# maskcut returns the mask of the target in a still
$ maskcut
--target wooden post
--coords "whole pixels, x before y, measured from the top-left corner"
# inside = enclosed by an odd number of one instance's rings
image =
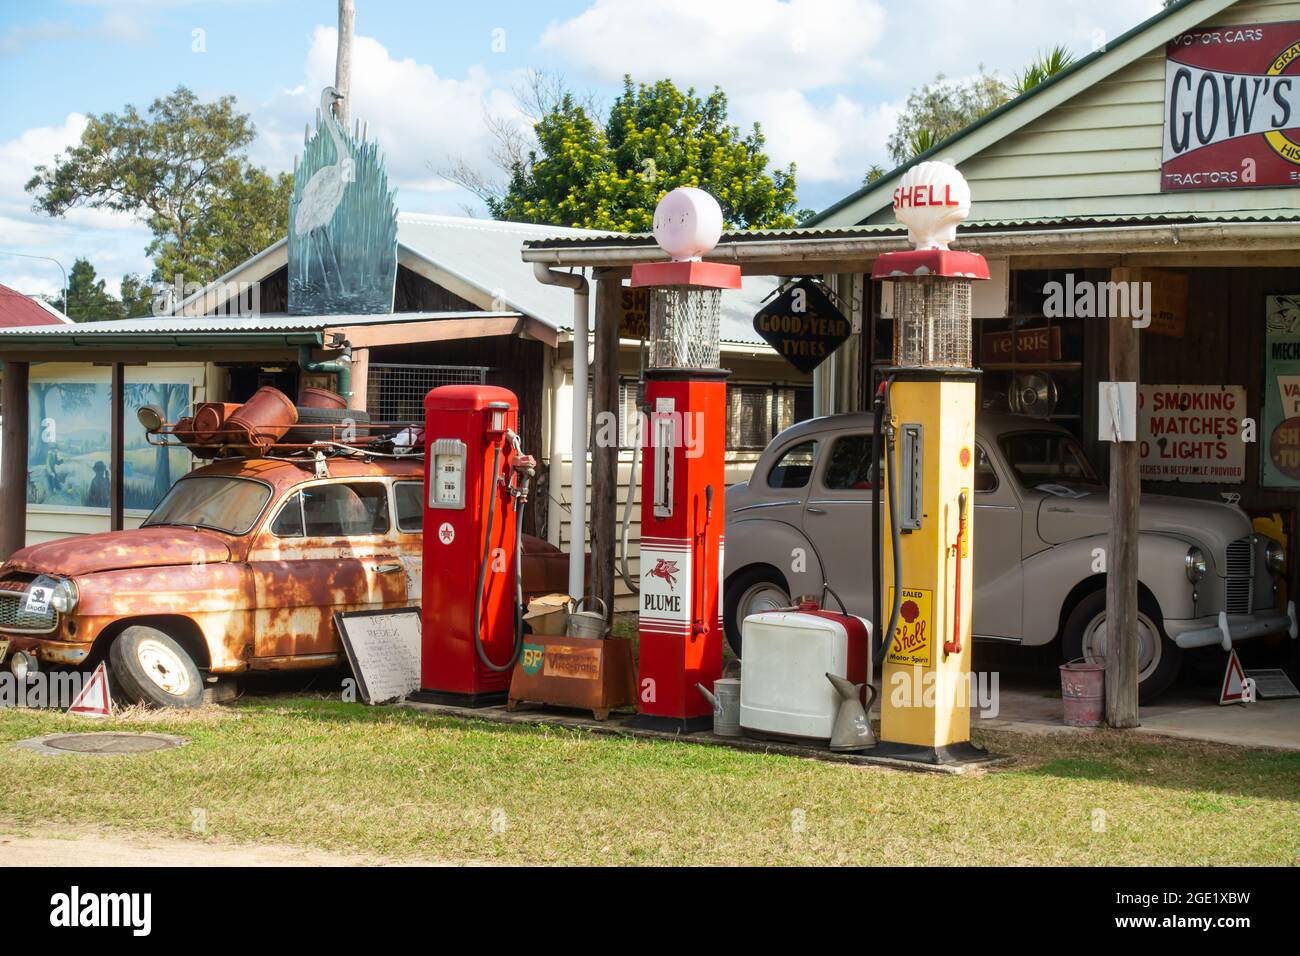
[[[349,119],[350,109],[352,51],[355,16],[354,0],[339,0],[338,9],[338,38],[336,58],[336,74],[335,87],[345,98],[334,103],[334,112],[341,126],[346,130]]]
[[[25,546],[28,445],[28,396],[29,364],[25,362],[4,361],[3,384],[0,394],[0,415],[4,416],[0,437],[0,560],[7,560],[11,554]]]
[[[364,348],[352,349],[351,380],[351,394],[348,407],[355,410],[368,411],[369,348]]]
[[[1105,694],[1107,724],[1118,729],[1139,726],[1137,617],[1138,613],[1138,537],[1140,484],[1137,442],[1110,442],[1109,504],[1111,523],[1107,569]],[[1117,382],[1140,382],[1139,333],[1133,322],[1133,315],[1111,316],[1109,323],[1109,380]],[[1114,268],[1110,277],[1113,283],[1141,282],[1140,269]]]
[[[588,592],[601,599],[612,612],[614,599],[617,522],[619,437],[610,422],[617,422],[619,350],[618,319],[622,279],[597,273],[597,282],[591,432],[594,437],[591,482],[591,565]]]
[[[124,363],[113,362],[111,377],[110,422],[110,530],[115,531],[123,530],[124,523]]]

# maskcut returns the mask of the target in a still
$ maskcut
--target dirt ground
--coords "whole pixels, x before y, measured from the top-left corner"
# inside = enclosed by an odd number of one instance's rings
[[[408,865],[455,865],[436,860],[404,861],[399,864],[385,859],[314,850],[291,846],[218,843],[112,833],[90,829],[60,828],[58,835],[14,835],[11,827],[0,822],[0,867],[196,867],[297,866],[342,867]]]

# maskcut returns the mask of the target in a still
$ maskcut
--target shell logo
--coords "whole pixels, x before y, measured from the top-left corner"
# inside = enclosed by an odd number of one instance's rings
[[[906,172],[893,194],[895,217],[909,229],[909,240],[919,249],[946,249],[956,237],[957,226],[970,214],[971,192],[968,184],[957,168],[945,162],[927,161]]]

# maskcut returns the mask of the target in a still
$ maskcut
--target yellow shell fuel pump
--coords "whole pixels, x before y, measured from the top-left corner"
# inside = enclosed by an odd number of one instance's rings
[[[948,249],[958,225],[970,212],[970,190],[961,174],[950,164],[929,161],[910,169],[893,195],[896,218],[908,228],[915,250],[883,254],[875,263],[872,280],[888,280],[894,308],[893,360],[877,393],[877,434],[884,451],[886,518],[876,520],[878,592],[876,633],[882,636],[881,741],[872,754],[931,763],[948,763],[984,757],[970,742],[969,686],[974,534],[972,507],[977,372],[971,362],[971,281],[990,278],[986,261],[979,255]]]

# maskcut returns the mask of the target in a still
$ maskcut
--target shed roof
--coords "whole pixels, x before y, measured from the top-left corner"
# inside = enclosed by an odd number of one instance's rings
[[[73,321],[63,313],[39,299],[24,294],[6,286],[0,284],[0,328],[40,326],[60,326],[69,324]]]

